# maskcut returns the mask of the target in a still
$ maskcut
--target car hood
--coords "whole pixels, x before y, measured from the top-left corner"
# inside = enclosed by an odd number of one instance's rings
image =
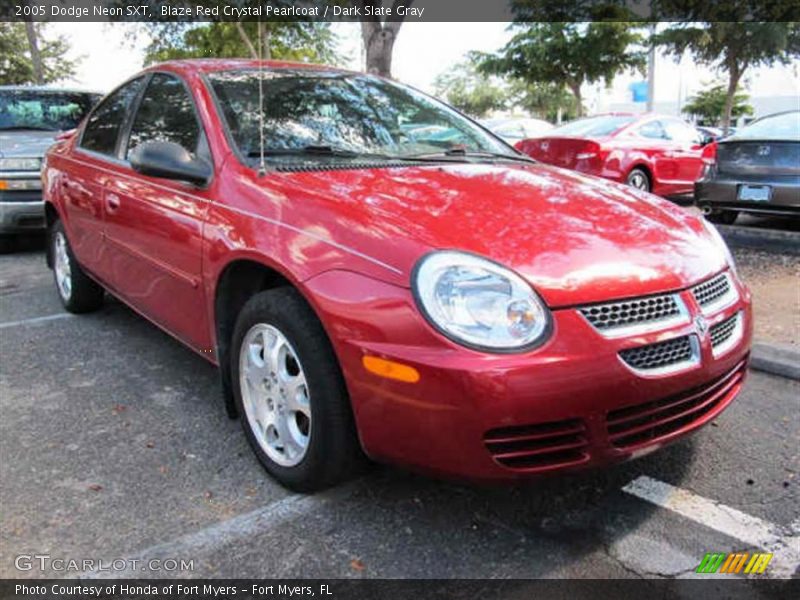
[[[545,165],[456,164],[443,166],[327,171],[283,175],[296,193],[312,201],[308,210],[331,209],[344,228],[338,241],[400,269],[406,286],[413,266],[425,252],[437,249],[456,249],[481,255],[511,268],[527,279],[552,308],[682,289],[725,268],[725,250],[708,231],[698,217],[655,196],[610,182]]]
[[[58,132],[54,131],[22,130],[15,130],[13,131],[0,131],[0,157],[43,157],[46,151],[53,143]]]

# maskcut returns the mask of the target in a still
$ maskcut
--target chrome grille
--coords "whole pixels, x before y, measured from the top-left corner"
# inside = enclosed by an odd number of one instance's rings
[[[713,351],[715,357],[720,356],[735,346],[741,338],[743,333],[741,311],[733,316],[711,327],[709,333]]]
[[[690,363],[696,362],[697,358],[696,343],[693,343],[692,336],[684,336],[666,341],[621,351],[619,355],[628,366],[638,371],[652,372],[677,370]]]
[[[645,297],[622,301],[588,306],[579,309],[582,315],[597,329],[603,333],[612,333],[616,330],[626,329],[654,324],[661,324],[665,321],[679,318],[684,314],[682,310],[683,303],[675,294]]]
[[[723,301],[734,292],[727,274],[723,273],[692,288],[692,292],[697,303],[702,307],[707,307]]]
[[[710,334],[712,346],[716,347],[730,339],[734,332],[738,321],[738,314],[710,328]]]

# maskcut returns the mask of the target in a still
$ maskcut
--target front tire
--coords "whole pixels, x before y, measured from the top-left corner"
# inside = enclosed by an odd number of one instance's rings
[[[645,191],[650,192],[652,188],[652,183],[648,174],[644,169],[638,167],[631,170],[627,177],[626,182],[629,186]]]
[[[51,256],[53,257],[53,271],[57,291],[62,304],[66,310],[72,313],[84,313],[96,310],[102,305],[104,298],[104,290],[83,271],[75,258],[69,243],[61,221],[56,221],[52,228],[49,238]]]
[[[283,485],[295,491],[308,492],[319,490],[346,479],[354,471],[361,455],[345,384],[335,355],[328,339],[316,316],[301,296],[292,288],[280,288],[255,294],[242,308],[234,330],[230,365],[235,401],[246,437],[264,468]]]

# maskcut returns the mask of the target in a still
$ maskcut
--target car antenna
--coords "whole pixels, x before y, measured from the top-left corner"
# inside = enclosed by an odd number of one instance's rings
[[[263,87],[263,45],[262,24],[259,16],[257,31],[258,39],[258,55],[259,67],[258,71],[259,123],[260,162],[259,163],[258,176],[263,177],[266,173],[265,155],[264,124]]]

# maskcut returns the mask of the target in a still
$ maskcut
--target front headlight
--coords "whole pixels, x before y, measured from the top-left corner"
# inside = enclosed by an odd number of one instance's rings
[[[13,171],[39,171],[41,167],[41,158],[2,158],[0,161],[0,170]]]
[[[412,275],[412,288],[421,311],[430,322],[445,335],[460,344],[478,349],[499,352],[523,351],[541,343],[549,330],[549,314],[544,304],[527,282],[511,271],[495,263],[477,256],[457,251],[439,251],[426,255],[417,264]]]

